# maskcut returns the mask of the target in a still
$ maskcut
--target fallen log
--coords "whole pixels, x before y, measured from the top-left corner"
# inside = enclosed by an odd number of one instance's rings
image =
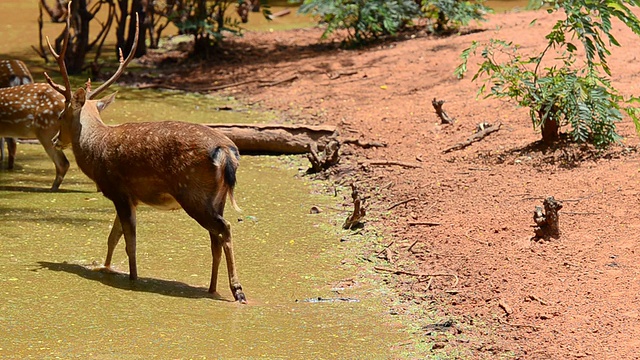
[[[241,153],[260,154],[299,154],[308,153],[310,144],[316,144],[318,150],[322,151],[329,142],[337,136],[336,127],[327,125],[315,126],[276,124],[205,124],[205,125],[219,130],[232,140],[238,147]]]

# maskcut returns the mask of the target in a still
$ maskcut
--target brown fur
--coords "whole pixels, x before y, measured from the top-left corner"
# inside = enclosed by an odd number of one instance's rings
[[[70,164],[62,151],[54,148],[52,140],[59,129],[58,116],[64,107],[64,97],[46,84],[36,83],[6,88],[0,88],[0,137],[38,139],[56,166],[56,176],[52,185],[51,190],[57,190],[62,182]],[[11,166],[15,155],[15,148],[10,148],[9,155]]]
[[[110,268],[114,248],[123,234],[129,259],[130,277],[133,281],[137,278],[136,255],[136,208],[139,203],[144,203],[160,209],[183,209],[210,233],[213,259],[210,292],[216,292],[217,274],[222,252],[224,250],[228,268],[230,288],[236,300],[246,302],[236,271],[229,224],[222,218],[227,195],[235,206],[233,191],[234,184],[226,181],[225,173],[229,172],[234,180],[238,163],[237,148],[232,141],[218,131],[201,125],[179,122],[162,122],[132,123],[115,126],[107,126],[102,122],[99,112],[108,106],[114,99],[114,94],[101,100],[87,100],[85,89],[80,89],[74,93],[67,110],[63,113],[60,133],[55,144],[62,146],[71,145],[79,168],[94,181],[106,197],[113,201],[117,214],[109,239],[105,267]]]

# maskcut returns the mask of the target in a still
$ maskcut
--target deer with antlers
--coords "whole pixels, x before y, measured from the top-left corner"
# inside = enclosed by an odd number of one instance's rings
[[[52,139],[59,130],[58,117],[64,106],[64,97],[54,90],[47,83],[34,83],[29,71],[24,63],[18,60],[11,60],[0,63],[0,122],[0,137],[6,138],[9,146],[8,156],[9,168],[13,168],[16,150],[16,144],[14,138],[20,138],[37,139],[44,148],[47,154],[55,164],[56,176],[52,185],[51,190],[58,190],[69,167],[69,162],[61,150],[55,149]]]
[[[58,63],[65,86],[56,85],[45,73],[50,86],[64,96],[64,110],[60,117],[60,131],[55,139],[56,146],[62,147],[71,146],[79,168],[96,183],[103,195],[112,201],[116,210],[116,216],[108,239],[107,255],[102,269],[112,271],[110,267],[114,250],[120,238],[124,235],[129,264],[129,276],[131,280],[137,279],[136,253],[136,208],[141,202],[160,209],[172,210],[181,208],[209,232],[213,259],[209,292],[216,293],[218,269],[223,251],[225,255],[231,292],[237,302],[246,303],[246,299],[237,276],[231,236],[230,224],[222,218],[227,195],[233,206],[237,209],[233,194],[239,157],[238,149],[232,141],[218,131],[202,125],[171,121],[139,123],[127,123],[115,126],[106,126],[101,119],[100,112],[113,102],[115,93],[98,100],[94,99],[117,80],[134,56],[139,30],[137,25],[133,48],[125,60],[120,54],[120,64],[113,76],[95,90],[91,90],[90,83],[72,93],[64,60],[69,37],[68,30],[59,55],[49,46],[51,52]]]

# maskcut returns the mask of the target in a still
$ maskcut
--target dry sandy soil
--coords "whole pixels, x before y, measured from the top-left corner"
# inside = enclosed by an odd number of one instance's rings
[[[532,54],[545,48],[544,36],[558,17],[542,11],[495,15],[466,34],[440,38],[422,34],[355,50],[343,50],[327,41],[319,45],[320,29],[311,29],[266,33],[251,33],[232,41],[227,59],[218,64],[184,64],[176,74],[174,66],[163,67],[165,84],[207,86],[257,80],[297,79],[276,86],[260,87],[258,81],[220,91],[281,115],[282,122],[337,125],[343,136],[383,143],[386,147],[342,146],[342,161],[332,178],[346,184],[354,182],[368,201],[367,225],[385,229],[386,238],[371,246],[369,255],[378,265],[413,273],[392,275],[390,283],[397,288],[401,303],[391,311],[413,317],[423,344],[434,344],[433,354],[474,358],[570,359],[575,358],[640,358],[640,296],[638,236],[640,210],[638,137],[629,118],[618,125],[624,141],[601,154],[588,147],[566,144],[544,149],[538,142],[540,135],[532,127],[526,110],[504,101],[476,99],[479,83],[457,79],[453,74],[461,52],[474,40],[482,42],[494,37],[514,41]],[[638,94],[639,63],[636,58],[638,38],[618,23],[613,33],[623,45],[610,56],[614,85],[625,95]],[[563,202],[560,219],[561,237],[548,241],[533,241],[533,211],[548,195]],[[500,130],[464,149],[443,154],[443,150],[468,138],[480,122],[503,123]],[[456,120],[454,125],[441,125],[430,102],[434,99],[445,100],[444,109]],[[460,282],[446,276],[414,276],[418,274],[456,274]],[[439,226],[417,225],[422,222],[434,222]],[[380,159],[386,165],[370,165]]]

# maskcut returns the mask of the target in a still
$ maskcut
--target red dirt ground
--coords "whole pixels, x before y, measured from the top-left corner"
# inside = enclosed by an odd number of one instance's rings
[[[398,289],[402,302],[392,311],[414,317],[415,325],[424,327],[424,343],[437,343],[433,351],[475,358],[512,357],[526,359],[616,358],[627,359],[640,358],[640,296],[638,236],[640,210],[638,137],[629,118],[618,126],[625,141],[601,154],[588,147],[567,144],[546,150],[536,145],[541,135],[533,130],[527,109],[518,109],[513,103],[475,98],[480,84],[453,75],[461,52],[474,40],[483,42],[493,37],[513,41],[532,54],[545,48],[545,36],[558,17],[545,12],[492,15],[487,22],[474,27],[479,32],[440,38],[422,34],[357,50],[342,50],[329,42],[318,45],[321,29],[312,29],[265,33],[249,33],[232,43],[228,61],[215,65],[208,64],[188,65],[172,76],[167,68],[166,83],[212,86],[252,80],[280,80],[297,74],[297,80],[263,88],[256,82],[219,91],[280,114],[283,122],[337,125],[343,136],[384,143],[387,147],[366,149],[344,144],[341,169],[356,169],[340,178],[345,185],[354,181],[368,199],[368,225],[386,229],[386,238],[371,248],[370,258],[392,242],[377,261],[381,266],[417,273],[452,273],[460,279],[454,290],[453,278],[433,277],[433,281],[409,275],[395,275],[391,282]],[[638,94],[640,67],[637,57],[638,38],[618,23],[613,33],[622,45],[610,58],[614,85],[625,95]],[[561,238],[549,241],[532,241],[533,210],[547,195],[563,201],[564,207],[560,212]],[[443,154],[443,150],[468,138],[480,122],[502,123],[501,130],[462,150]],[[407,313],[411,305],[443,319],[453,319],[453,325],[442,334],[426,326],[434,320]],[[444,109],[456,120],[454,125],[440,125],[431,103],[432,99],[445,100]],[[365,165],[369,159],[418,164],[419,168],[390,165]],[[410,225],[411,222],[436,222],[439,226]],[[388,211],[394,203],[409,201]],[[341,72],[356,72],[332,79]]]

